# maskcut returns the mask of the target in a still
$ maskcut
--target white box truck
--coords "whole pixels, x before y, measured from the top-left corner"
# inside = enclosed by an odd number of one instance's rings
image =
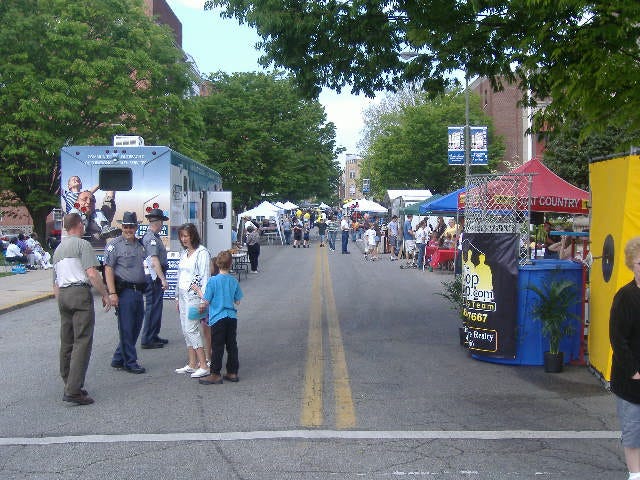
[[[212,256],[223,250],[231,249],[231,226],[232,213],[231,192],[222,191],[222,177],[215,171],[165,146],[144,146],[144,141],[137,137],[135,142],[126,142],[119,136],[115,146],[70,146],[61,148],[61,199],[63,214],[75,209],[82,213],[87,227],[86,237],[96,249],[96,254],[101,261],[104,257],[104,249],[109,230],[118,227],[124,211],[136,212],[140,225],[136,235],[142,238],[148,225],[145,215],[151,208],[161,208],[169,218],[160,234],[169,253],[168,290],[165,296],[174,297],[177,278],[177,266],[179,255],[182,250],[177,232],[182,224],[190,222],[195,224],[201,236],[202,244],[209,249]],[[90,204],[78,200],[87,197],[86,191],[92,192],[95,202]]]

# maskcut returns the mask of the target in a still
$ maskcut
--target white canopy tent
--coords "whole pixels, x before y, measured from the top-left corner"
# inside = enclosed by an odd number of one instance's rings
[[[254,218],[260,217],[269,218],[277,218],[278,213],[281,209],[267,201],[264,201],[254,208],[241,213],[238,216],[238,220],[239,220],[245,217]]]
[[[274,203],[275,206],[281,209],[286,210],[286,209],[283,203],[279,201],[278,201]]]
[[[342,206],[345,208],[352,208],[357,202],[358,206],[353,210],[360,212],[383,213],[387,213],[388,209],[377,203],[369,200],[363,199],[357,199],[346,203]]]
[[[331,207],[323,202],[319,205],[318,209],[319,208],[323,210],[326,210],[331,208]]]
[[[278,235],[282,244],[284,244],[283,234],[281,230],[280,217],[283,209],[276,206],[267,201],[264,201],[254,208],[238,214],[237,224],[238,226],[238,239],[242,238],[244,227],[244,218],[253,218],[258,219],[263,218],[270,219],[274,219],[277,229]]]
[[[283,204],[284,211],[285,210],[293,210],[298,208],[298,205],[295,204],[289,201],[288,201]]]

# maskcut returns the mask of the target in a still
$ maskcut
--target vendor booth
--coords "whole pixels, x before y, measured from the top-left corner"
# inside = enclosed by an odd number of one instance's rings
[[[381,205],[373,201],[365,199],[356,199],[358,200],[353,200],[344,204],[343,207],[344,208],[359,212],[378,213],[387,213],[388,209]]]
[[[419,215],[426,215],[434,213],[441,215],[456,216],[459,212],[459,195],[464,192],[465,188],[463,187],[448,194],[435,199],[431,199],[419,205]]]
[[[259,220],[266,219],[275,221],[275,227],[274,232],[270,232],[266,239],[271,244],[276,238],[280,244],[284,244],[284,239],[282,231],[280,227],[280,216],[283,211],[284,210],[267,201],[264,201],[254,208],[238,214],[238,239],[243,238],[245,219],[255,219]]]
[[[499,363],[525,365],[543,365],[543,352],[549,345],[543,337],[539,319],[533,317],[531,304],[540,300],[530,287],[539,287],[555,280],[570,280],[575,283],[575,301],[572,305],[573,314],[581,317],[584,295],[583,264],[570,261],[537,259],[531,260],[528,252],[531,212],[550,212],[575,214],[587,212],[588,193],[571,185],[553,173],[535,158],[508,174],[496,175],[472,175],[468,177],[464,201],[465,225],[462,260],[465,327],[468,346],[475,359]],[[583,329],[578,320],[573,333],[561,343],[565,363],[581,360]]]

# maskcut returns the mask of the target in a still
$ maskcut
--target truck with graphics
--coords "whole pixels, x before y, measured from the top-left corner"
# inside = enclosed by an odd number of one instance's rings
[[[124,211],[135,212],[140,223],[136,235],[142,238],[148,226],[145,216],[151,209],[160,208],[169,218],[160,234],[168,251],[169,269],[167,276],[169,288],[165,296],[174,296],[177,277],[177,262],[182,249],[177,232],[181,225],[189,222],[195,224],[200,234],[203,245],[208,248],[212,255],[231,248],[231,221],[232,215],[231,192],[222,191],[222,177],[215,171],[165,146],[145,146],[142,137],[115,136],[113,146],[70,146],[61,148],[61,207],[64,214],[74,211],[80,212],[85,224],[85,236],[96,249],[96,254],[101,261],[104,257],[104,248],[109,238],[120,233],[118,225]]]

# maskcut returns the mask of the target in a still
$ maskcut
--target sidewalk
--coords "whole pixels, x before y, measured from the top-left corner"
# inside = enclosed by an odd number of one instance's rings
[[[17,274],[0,277],[0,315],[6,312],[14,310],[24,306],[45,300],[53,297],[53,269],[43,270],[28,271],[24,274]]]

